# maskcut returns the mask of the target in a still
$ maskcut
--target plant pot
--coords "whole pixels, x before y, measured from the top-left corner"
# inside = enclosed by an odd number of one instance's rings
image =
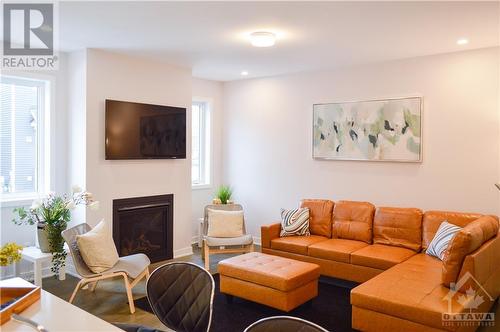
[[[46,224],[44,223],[38,223],[37,226],[37,238],[38,246],[40,249],[42,253],[49,253],[51,252],[48,237],[48,233],[46,229]]]

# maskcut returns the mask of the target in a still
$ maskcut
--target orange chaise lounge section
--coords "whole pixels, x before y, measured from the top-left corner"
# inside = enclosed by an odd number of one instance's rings
[[[280,237],[280,223],[261,227],[262,252],[318,264],[322,275],[362,283],[351,291],[352,328],[363,331],[474,331],[478,325],[471,324],[443,323],[443,314],[448,312],[450,303],[453,313],[463,313],[469,311],[450,290],[450,280],[455,282],[468,274],[472,275],[491,298],[497,299],[500,292],[500,240],[497,217],[471,213],[432,211],[425,212],[416,208],[376,207],[369,202],[340,201],[336,203],[329,200],[307,199],[302,201],[301,206],[310,208],[310,236],[300,236]],[[466,238],[469,242],[454,250],[454,256],[449,259],[453,266],[444,266],[443,261],[424,253],[443,220],[462,227],[467,227],[467,235],[472,234],[472,238]],[[494,302],[488,299],[478,308],[478,312],[487,312]],[[465,291],[467,284],[459,290]]]

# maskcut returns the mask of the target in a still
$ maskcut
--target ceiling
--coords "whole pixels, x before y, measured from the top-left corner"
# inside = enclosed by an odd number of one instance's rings
[[[242,79],[241,71],[246,70],[250,74],[244,78],[268,76],[295,72],[328,69],[360,64],[495,46],[499,46],[499,3],[493,2],[252,2],[61,2],[59,6],[60,34],[60,45],[63,52],[86,48],[99,48],[157,59],[176,65],[192,67],[194,77],[224,81]],[[247,36],[251,31],[268,30],[279,34],[276,46],[269,48],[257,48],[250,46]],[[470,39],[470,44],[460,46],[455,43],[461,36]]]

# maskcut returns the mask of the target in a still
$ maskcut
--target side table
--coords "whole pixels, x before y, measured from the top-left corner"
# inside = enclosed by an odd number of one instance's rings
[[[51,264],[52,257],[52,253],[42,253],[40,249],[34,246],[23,248],[21,255],[22,255],[22,259],[33,263],[34,267],[34,285],[42,287],[42,264],[47,262]],[[59,280],[65,280],[66,271],[64,267],[59,270]],[[20,271],[19,266],[19,261],[14,266],[14,270],[15,276],[19,276]],[[67,252],[69,251],[66,243],[64,248]]]

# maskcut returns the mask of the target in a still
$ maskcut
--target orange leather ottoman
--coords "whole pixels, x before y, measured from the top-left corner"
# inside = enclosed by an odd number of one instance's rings
[[[220,292],[228,295],[235,296],[272,307],[287,312],[317,296],[318,292],[318,279],[320,275],[319,265],[256,252],[252,252],[220,261],[217,268],[220,275]]]

